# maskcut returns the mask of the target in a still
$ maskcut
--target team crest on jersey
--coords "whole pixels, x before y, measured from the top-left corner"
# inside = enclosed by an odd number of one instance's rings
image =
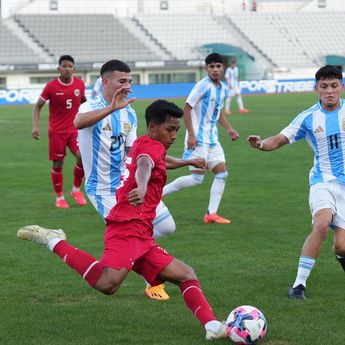
[[[79,89],[76,89],[74,90],[74,94],[77,98],[80,94],[80,90]]]
[[[131,129],[131,125],[130,123],[126,121],[126,122],[123,123],[123,129],[125,134],[128,135]]]

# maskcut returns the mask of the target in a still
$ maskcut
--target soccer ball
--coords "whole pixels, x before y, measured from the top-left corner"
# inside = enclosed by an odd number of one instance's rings
[[[228,328],[228,334],[231,340],[237,344],[251,345],[259,342],[265,337],[267,329],[267,323],[265,318],[262,312],[258,309],[252,306],[247,305],[243,305],[236,308],[230,313],[226,321]]]

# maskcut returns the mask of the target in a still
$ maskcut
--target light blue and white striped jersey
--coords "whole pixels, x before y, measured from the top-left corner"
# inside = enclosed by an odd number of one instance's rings
[[[114,112],[92,126],[78,131],[79,146],[82,158],[85,175],[85,191],[90,195],[115,195],[115,191],[119,184],[121,173],[125,167],[124,158],[125,160],[125,147],[131,147],[136,138],[137,122],[136,112],[129,106]],[[102,95],[100,95],[82,104],[79,109],[79,113],[84,113],[103,108],[109,105]]]
[[[345,100],[341,99],[339,108],[333,111],[328,111],[324,110],[319,102],[307,110],[299,114],[281,133],[292,143],[304,138],[314,151],[314,165],[310,171],[309,180],[311,185],[332,180],[337,180],[340,184],[345,184],[345,166],[344,162],[345,152]]]
[[[193,126],[193,130],[199,145],[214,145],[218,144],[218,135],[217,122],[219,118],[221,108],[223,107],[224,100],[227,94],[227,86],[222,81],[219,87],[217,87],[208,76],[197,82],[191,91],[186,101],[192,108],[191,113],[192,122]],[[186,136],[185,141],[186,143],[188,134],[186,130]]]
[[[229,86],[232,86],[230,87],[235,88],[239,86],[238,80],[239,74],[238,68],[236,65],[233,69],[230,65],[226,70],[225,73],[225,77],[228,81],[229,79]]]

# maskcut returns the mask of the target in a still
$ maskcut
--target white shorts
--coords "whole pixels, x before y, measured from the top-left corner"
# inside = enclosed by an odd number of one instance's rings
[[[334,180],[322,183],[318,183],[310,187],[309,201],[310,209],[313,217],[319,210],[324,209],[331,209],[333,217],[332,224],[341,228],[345,229],[345,185],[343,185]]]
[[[241,88],[239,86],[235,86],[237,87],[231,88],[229,90],[229,95],[232,96],[236,96],[241,94]]]
[[[93,205],[97,211],[101,216],[104,220],[107,217],[110,212],[111,209],[115,206],[116,202],[116,197],[113,195],[87,195]],[[157,224],[161,221],[165,219],[170,216],[170,212],[166,206],[161,200],[156,209],[156,216],[154,220],[153,221],[153,225]]]
[[[213,146],[207,145],[201,146],[197,146],[194,150],[190,149],[185,149],[185,150],[183,154],[183,159],[187,159],[204,158],[208,164],[208,166],[211,170],[217,165],[220,163],[225,163],[225,157],[224,152],[222,146],[218,143],[217,145]],[[200,170],[192,166],[189,166],[190,170]]]

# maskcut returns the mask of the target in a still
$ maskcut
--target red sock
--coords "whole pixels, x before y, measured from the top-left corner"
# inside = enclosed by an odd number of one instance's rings
[[[55,245],[53,252],[59,256],[64,262],[73,269],[89,283],[93,288],[101,275],[103,270],[97,259],[88,253],[80,250],[64,241],[60,241]]]
[[[54,188],[54,190],[57,196],[62,196],[63,184],[63,180],[62,167],[53,167],[51,171],[51,177]]]
[[[76,164],[74,168],[74,187],[79,188],[81,186],[84,175],[84,172],[83,167]]]
[[[216,319],[212,310],[201,289],[200,284],[198,280],[191,280],[184,282],[179,285],[182,295],[187,306],[199,320],[203,326],[208,322]]]

